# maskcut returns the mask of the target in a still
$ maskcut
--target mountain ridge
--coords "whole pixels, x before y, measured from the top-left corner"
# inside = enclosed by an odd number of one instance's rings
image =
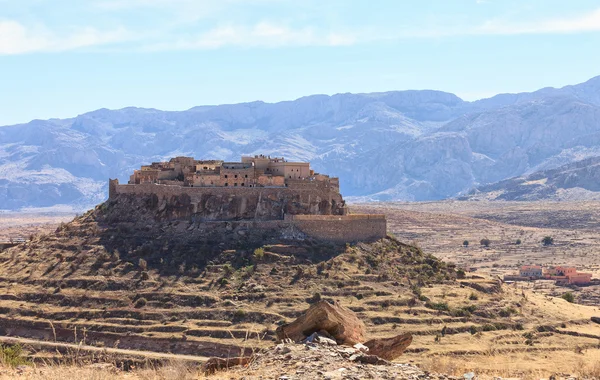
[[[197,106],[184,111],[163,111],[152,108],[127,107],[119,110],[99,109],[66,119],[34,120],[28,123],[0,127],[0,209],[12,209],[70,204],[84,209],[106,198],[106,182],[109,177],[125,180],[134,168],[146,162],[161,160],[178,155],[235,160],[242,154],[272,154],[295,160],[310,161],[317,171],[340,177],[342,192],[351,199],[374,200],[432,200],[459,196],[478,186],[542,169],[549,169],[587,157],[600,156],[600,76],[577,85],[542,89],[531,93],[507,94],[472,102],[465,101],[451,93],[433,90],[408,90],[358,94],[310,95],[291,101],[268,103],[260,101],[225,105]]]

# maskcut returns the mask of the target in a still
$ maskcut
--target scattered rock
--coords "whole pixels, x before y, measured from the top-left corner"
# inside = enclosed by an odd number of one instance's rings
[[[363,345],[369,348],[368,349],[369,354],[374,355],[387,360],[393,360],[402,355],[406,349],[412,342],[412,335],[408,333],[404,333],[390,338],[371,339]]]

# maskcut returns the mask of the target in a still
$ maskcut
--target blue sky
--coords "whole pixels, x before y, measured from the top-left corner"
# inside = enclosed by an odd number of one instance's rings
[[[600,74],[600,2],[596,0],[240,0],[0,0],[0,125],[24,122],[37,118],[69,117],[99,108],[148,107],[171,110],[183,110],[197,105],[231,103],[258,100],[273,102],[319,93],[364,92],[415,89],[436,89],[455,93],[468,101],[504,92],[532,91],[546,86],[559,86],[578,83]]]

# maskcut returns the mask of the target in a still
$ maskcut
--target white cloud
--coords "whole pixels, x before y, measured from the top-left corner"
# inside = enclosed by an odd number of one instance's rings
[[[586,14],[568,18],[559,18],[548,20],[543,20],[520,23],[507,23],[499,21],[488,21],[475,30],[474,33],[487,34],[499,34],[503,35],[518,34],[562,34],[588,32],[600,31],[600,8]]]
[[[71,50],[86,47],[116,43],[125,41],[131,38],[131,34],[122,28],[109,31],[102,31],[89,27],[81,28],[71,31],[65,35],[58,35],[52,31],[41,25],[31,27],[27,27],[17,21],[9,20],[4,21],[0,21],[0,55],[22,54],[26,53],[43,52],[57,52]]]
[[[351,34],[320,31],[312,27],[305,27],[296,29],[280,25],[265,22],[261,22],[251,27],[229,25],[215,28],[209,31],[193,37],[180,38],[173,41],[148,45],[147,50],[179,50],[202,49],[213,49],[230,46],[243,48],[260,47],[309,46],[332,46],[351,45],[357,41]]]

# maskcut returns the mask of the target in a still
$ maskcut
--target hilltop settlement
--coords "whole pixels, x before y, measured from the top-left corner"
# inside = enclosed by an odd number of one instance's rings
[[[313,171],[308,162],[290,162],[284,159],[261,155],[242,157],[241,162],[226,162],[219,160],[199,160],[189,157],[176,157],[167,162],[157,162],[143,166],[132,174],[128,184],[119,184],[118,180],[109,180],[109,201],[123,197],[148,199],[147,207],[157,210],[163,220],[191,220],[204,226],[226,221],[230,223],[228,228],[241,229],[241,234],[246,236],[246,230],[259,231],[284,231],[285,237],[310,237],[320,240],[336,242],[373,241],[386,237],[386,221],[384,215],[350,214],[339,190],[339,180]]]

